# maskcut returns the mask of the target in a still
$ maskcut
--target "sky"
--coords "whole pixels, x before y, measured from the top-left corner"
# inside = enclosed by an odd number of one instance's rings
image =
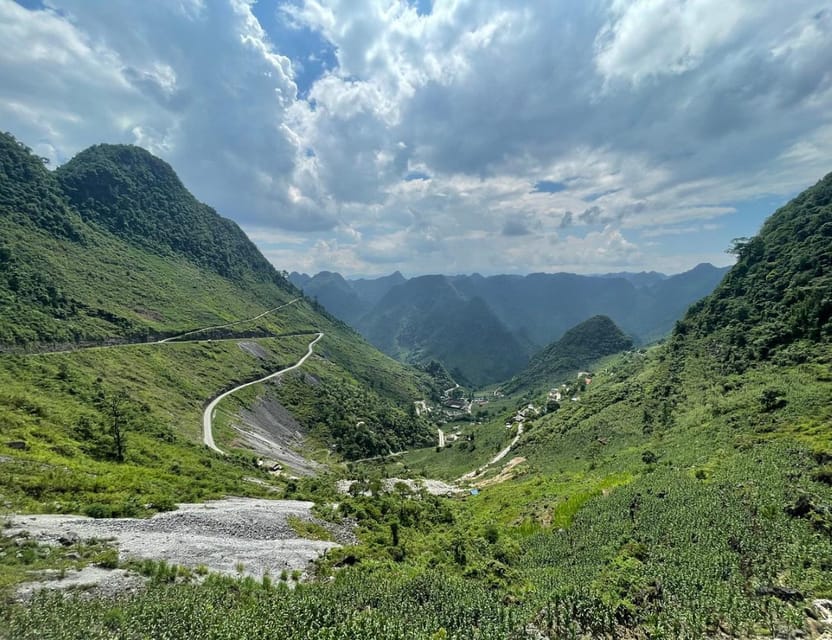
[[[702,262],[729,265],[731,239],[755,234],[766,216],[832,170],[832,6],[825,0],[401,0],[0,0],[0,125],[57,166],[90,145],[102,142],[138,144],[167,160],[196,197],[238,222],[278,269],[311,273],[327,269],[355,276],[439,273],[601,272],[655,270],[673,274]]]

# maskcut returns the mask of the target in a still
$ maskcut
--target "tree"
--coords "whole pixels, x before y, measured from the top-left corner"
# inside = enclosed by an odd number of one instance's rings
[[[111,435],[113,439],[113,456],[119,462],[124,462],[126,443],[127,413],[129,398],[128,394],[124,390],[120,390],[106,399],[106,407],[110,430]]]

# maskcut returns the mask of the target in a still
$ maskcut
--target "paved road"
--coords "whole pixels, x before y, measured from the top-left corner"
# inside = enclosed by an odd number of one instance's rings
[[[324,336],[324,332],[319,332],[313,340],[309,343],[307,353],[295,364],[289,367],[270,374],[256,380],[239,385],[219,395],[210,402],[203,413],[203,438],[204,444],[213,450],[221,454],[225,453],[217,447],[214,441],[212,430],[212,423],[215,416],[215,410],[220,401],[239,390],[268,380],[277,378],[288,372],[296,369],[303,365],[306,360],[312,355],[314,345]]]
[[[156,341],[119,342],[111,344],[103,344],[83,346],[76,346],[66,349],[59,349],[35,351],[21,355],[54,355],[71,353],[82,351],[154,345],[176,342],[177,343],[203,342],[206,340],[180,340],[184,337],[210,330],[228,327],[256,320],[301,300],[301,298],[295,298],[289,302],[266,311],[254,317],[236,321],[227,324],[200,328],[178,335]],[[241,339],[237,338],[221,338],[213,340],[215,342]],[[287,334],[279,337],[286,337],[293,334]]]
[[[226,328],[240,324],[257,320],[265,316],[288,306],[300,300],[300,298],[295,298],[289,302],[268,310],[254,317],[240,320],[225,324],[201,328],[194,330],[175,336],[170,337],[157,341],[156,344],[161,344],[177,340],[187,336],[211,330]]]

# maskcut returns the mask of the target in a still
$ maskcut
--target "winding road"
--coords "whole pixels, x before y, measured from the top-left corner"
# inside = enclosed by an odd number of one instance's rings
[[[471,480],[483,474],[489,466],[491,466],[503,459],[518,442],[523,433],[523,424],[518,422],[518,427],[516,435],[508,445],[494,456],[490,461],[481,467],[465,474],[456,480],[460,482]]]
[[[223,451],[217,447],[214,441],[212,429],[212,423],[215,416],[215,410],[220,401],[232,394],[244,388],[270,380],[277,378],[288,372],[296,369],[303,365],[306,360],[312,355],[314,345],[324,336],[324,332],[319,332],[313,340],[309,343],[307,352],[298,362],[291,366],[260,378],[237,386],[219,395],[209,402],[203,414],[203,440],[204,444],[214,451],[221,454],[226,455]]]
[[[268,310],[254,317],[235,321],[225,324],[201,328],[157,341],[156,344],[163,344],[169,342],[175,341],[187,336],[207,331],[226,328],[240,324],[257,320],[267,315],[286,307],[299,301],[302,298],[296,298],[288,302]]]

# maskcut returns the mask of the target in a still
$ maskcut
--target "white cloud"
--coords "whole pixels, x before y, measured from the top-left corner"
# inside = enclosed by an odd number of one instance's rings
[[[615,0],[610,9],[611,19],[601,30],[596,39],[596,63],[601,74],[607,79],[623,78],[633,83],[637,83],[652,76],[683,73],[698,66],[707,54],[725,44],[735,33],[740,25],[757,11],[761,3],[750,0],[637,0],[630,2]]]
[[[0,0],[0,117],[21,140],[58,162],[97,141],[138,142],[170,161],[196,195],[245,225],[279,268],[313,270],[326,268],[355,273],[450,271],[609,270],[693,264],[716,254],[711,245],[693,245],[687,257],[669,248],[675,229],[705,229],[734,215],[739,202],[767,195],[785,197],[829,171],[832,154],[832,14],[824,0],[655,0],[515,3],[504,0],[446,0],[421,16],[410,3],[363,0],[294,0],[275,9],[279,18],[328,41],[337,60],[299,97],[292,68],[311,59],[289,60],[285,42],[266,33],[246,0],[111,0],[105,4],[76,0],[48,0],[55,10],[29,11],[8,0]],[[542,180],[562,185],[551,194],[534,188]]]

